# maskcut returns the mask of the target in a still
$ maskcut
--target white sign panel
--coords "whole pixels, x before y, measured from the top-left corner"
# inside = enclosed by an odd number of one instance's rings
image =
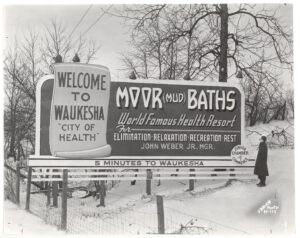
[[[53,65],[54,71],[54,82],[52,102],[51,106],[50,129],[50,149],[53,156],[58,156],[66,158],[88,158],[108,156],[111,151],[111,147],[107,145],[106,136],[106,129],[110,88],[110,74],[108,69],[102,66],[81,64],[62,63]]]

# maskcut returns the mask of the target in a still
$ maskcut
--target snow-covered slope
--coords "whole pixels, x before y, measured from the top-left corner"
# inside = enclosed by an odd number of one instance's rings
[[[101,211],[111,209],[115,207],[124,207],[120,210],[124,213],[128,211],[128,215],[137,215],[141,213],[155,213],[155,194],[164,195],[165,214],[166,220],[170,220],[171,225],[166,227],[167,232],[174,232],[179,229],[181,224],[191,227],[206,227],[211,234],[234,234],[238,233],[259,234],[269,234],[273,233],[278,234],[290,233],[294,231],[294,172],[293,150],[276,149],[269,152],[269,165],[270,175],[267,179],[267,187],[261,188],[256,186],[256,181],[233,181],[229,183],[226,181],[211,180],[197,181],[195,191],[187,193],[188,181],[163,181],[160,187],[153,183],[153,196],[140,195],[145,193],[145,183],[139,180],[135,186],[130,186],[128,182],[123,182],[116,188],[109,192],[106,199],[108,207],[99,209]],[[151,225],[151,219],[149,219],[148,224],[156,232],[156,223],[155,218]],[[137,233],[142,233],[146,231],[137,229]],[[189,233],[199,233],[197,229]],[[193,225],[187,224],[192,220]],[[262,211],[257,211],[260,207]],[[262,208],[265,204],[266,208]],[[150,228],[148,232],[152,232]]]
[[[68,199],[68,225],[71,232],[94,233],[100,232],[107,234],[121,234],[125,233],[134,234],[157,233],[156,195],[162,195],[164,199],[165,225],[167,233],[204,234],[290,234],[295,232],[294,217],[294,152],[293,147],[271,147],[269,151],[268,162],[270,175],[267,179],[267,186],[262,188],[256,186],[257,180],[242,181],[238,180],[196,180],[194,192],[187,192],[188,181],[184,180],[164,181],[158,186],[157,181],[152,181],[152,196],[145,195],[145,181],[137,181],[133,187],[129,181],[122,181],[108,191],[105,201],[106,207],[96,207],[100,202],[92,197],[79,200],[74,192],[73,198]],[[29,227],[34,227],[34,232],[38,233],[43,230],[47,233],[57,232],[56,228],[46,228],[41,220],[6,202],[6,212],[5,223],[6,231],[20,233],[33,232]],[[269,124],[260,124],[254,127],[247,128],[246,132],[249,145],[254,156],[257,152],[258,139],[262,134],[267,135],[269,140],[272,140],[271,131],[277,128],[287,129],[290,141],[293,136],[293,127],[290,122],[279,121]],[[39,194],[35,198],[45,195]]]
[[[43,235],[41,234],[53,235],[57,234],[61,235],[66,234],[62,231],[58,231],[56,227],[48,225],[40,218],[34,215],[27,212],[22,208],[16,205],[11,202],[6,200],[4,203],[4,233],[8,235]]]

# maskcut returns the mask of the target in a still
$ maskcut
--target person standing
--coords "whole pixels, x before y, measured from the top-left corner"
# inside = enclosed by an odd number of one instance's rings
[[[255,165],[254,174],[258,175],[258,177],[260,181],[257,185],[258,187],[262,187],[266,186],[266,176],[269,176],[268,168],[267,164],[268,150],[266,142],[267,139],[265,135],[260,138],[260,142],[257,157]]]

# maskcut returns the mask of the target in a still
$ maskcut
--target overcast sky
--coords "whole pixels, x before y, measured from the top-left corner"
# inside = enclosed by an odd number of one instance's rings
[[[22,41],[22,35],[28,28],[32,28],[40,32],[44,30],[44,26],[48,24],[51,19],[55,18],[61,21],[70,28],[69,33],[77,23],[82,15],[90,5],[80,5],[60,6],[50,5],[36,6],[10,6],[6,7],[4,12],[5,16],[5,26],[7,43],[10,44],[16,35],[18,41]],[[118,74],[118,69],[122,68],[122,65],[120,61],[120,53],[126,51],[128,48],[129,35],[122,19],[106,15],[87,33],[85,38],[95,40],[101,47],[96,56],[96,58],[92,63],[100,64],[109,67],[114,74]],[[93,5],[87,15],[72,36],[76,39],[79,37],[80,33],[84,32],[102,13],[102,9],[107,9],[109,5]]]
[[[5,36],[8,44],[11,44],[16,37],[18,41],[22,41],[22,36],[28,28],[34,29],[41,33],[44,29],[44,26],[50,23],[51,19],[56,18],[61,21],[70,28],[69,31],[70,32],[83,14],[90,5],[34,5],[18,6],[6,6],[4,10],[5,22]],[[88,33],[86,36],[87,39],[93,39],[101,45],[101,48],[97,54],[95,59],[92,63],[100,64],[109,67],[113,76],[120,77],[124,76],[124,71],[119,71],[122,67],[120,53],[128,50],[129,44],[128,45],[129,37],[128,28],[124,23],[123,19],[107,15],[105,15]],[[89,27],[93,21],[103,13],[102,9],[107,9],[109,5],[93,5],[89,12],[77,29],[74,33],[72,37],[76,38]],[[280,10],[279,14],[284,22],[291,27],[293,26],[292,5],[286,5]],[[114,5],[114,8],[119,7],[118,5]]]

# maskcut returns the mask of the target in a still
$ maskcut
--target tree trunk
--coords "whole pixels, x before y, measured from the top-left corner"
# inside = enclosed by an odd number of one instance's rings
[[[285,120],[286,108],[286,100],[283,106],[282,113],[282,118],[280,119]]]
[[[227,82],[228,73],[227,70],[227,61],[228,41],[228,9],[227,4],[220,4],[221,9],[220,12],[221,23],[220,40],[220,50],[219,69],[219,82]]]
[[[13,103],[14,101],[13,96],[15,95],[12,95],[11,104],[11,106],[10,111],[11,109],[10,116],[10,129],[11,135],[10,142],[10,146],[9,150],[10,156],[15,156],[15,139],[16,141],[15,134],[16,125],[15,120],[16,119],[15,112],[15,107]]]
[[[268,107],[266,108],[265,109],[263,122],[264,124],[267,123],[268,113]]]

